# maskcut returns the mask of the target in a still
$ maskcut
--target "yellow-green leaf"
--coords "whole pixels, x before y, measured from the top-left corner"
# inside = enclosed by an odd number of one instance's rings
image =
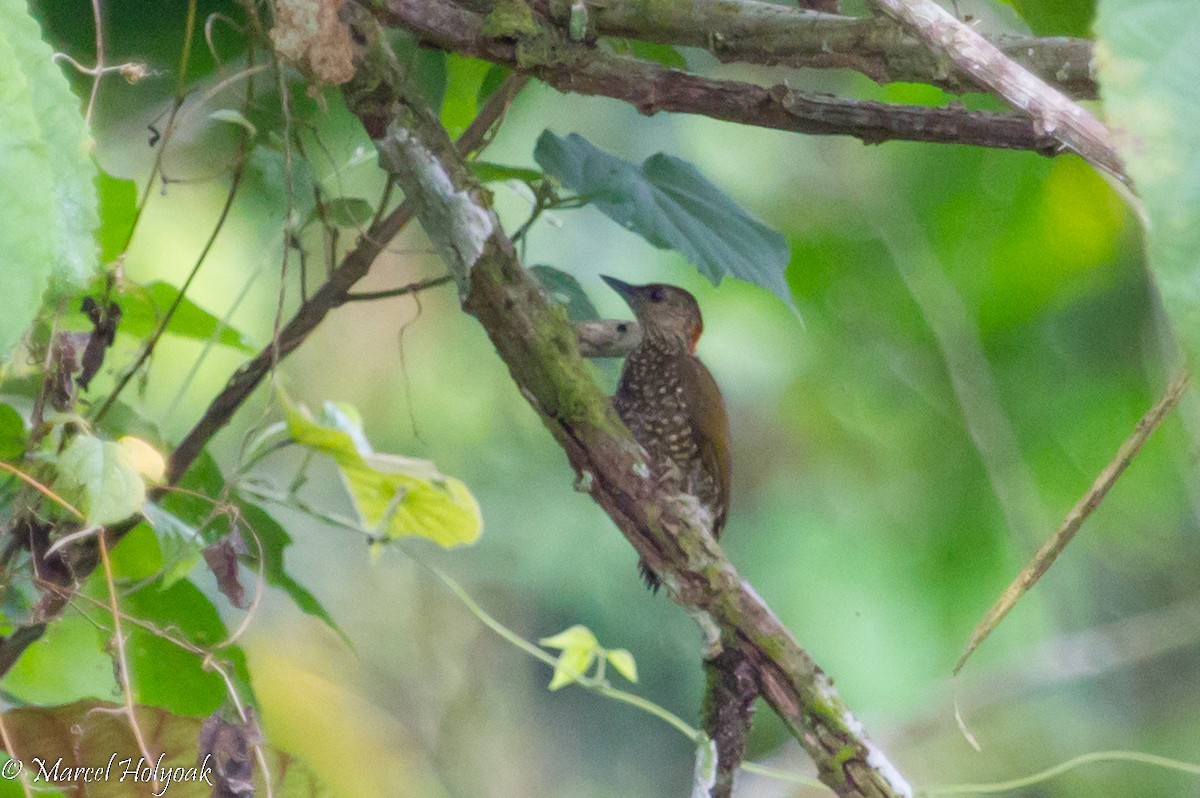
[[[463,482],[440,473],[432,462],[392,454],[374,453],[363,433],[358,415],[352,408],[327,402],[320,418],[315,420],[304,409],[293,405],[281,392],[280,397],[289,433],[298,443],[328,455],[336,462],[360,521],[365,529],[380,538],[388,539],[412,535],[424,537],[445,548],[475,542],[483,529],[479,505]]]
[[[80,508],[89,523],[100,524],[114,523],[131,516],[141,508],[145,500],[145,483],[125,448],[114,442],[101,440],[93,436],[81,434],[74,438],[58,459],[58,471],[62,490],[80,502]]]
[[[636,662],[631,652],[625,649],[617,649],[606,652],[606,657],[615,670],[630,682],[637,682],[638,678]]]
[[[579,676],[585,675],[595,660],[600,648],[597,638],[586,626],[576,624],[553,636],[541,639],[539,643],[545,647],[561,649],[548,689],[554,691],[577,681]]]

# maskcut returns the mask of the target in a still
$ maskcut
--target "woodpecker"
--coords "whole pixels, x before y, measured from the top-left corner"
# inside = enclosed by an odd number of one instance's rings
[[[732,462],[728,419],[723,398],[711,374],[694,353],[704,325],[696,298],[683,289],[666,284],[632,285],[602,274],[602,279],[624,298],[634,312],[644,335],[640,343],[627,357],[613,402],[616,412],[649,455],[658,474],[674,476],[711,516],[713,536],[721,536],[729,506]],[[716,779],[709,792],[711,798],[731,796],[733,776],[743,757],[754,701],[760,692],[752,671],[736,640],[722,638],[721,646],[707,654],[703,725],[717,752]],[[644,578],[653,591],[659,587],[659,579],[642,560],[639,565]]]
[[[698,304],[688,291],[666,284],[632,285],[605,275],[601,278],[627,302],[637,317],[643,336],[637,347],[628,355],[613,402],[617,412],[661,474],[673,474],[711,516],[713,535],[719,537],[725,523],[729,504],[732,463],[728,419],[723,398],[712,375],[694,353],[704,326]],[[658,582],[647,572],[652,588]]]

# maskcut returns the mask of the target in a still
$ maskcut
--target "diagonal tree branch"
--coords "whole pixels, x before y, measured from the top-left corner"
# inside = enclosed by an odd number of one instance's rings
[[[582,483],[662,579],[672,599],[741,641],[766,700],[817,763],[820,778],[841,796],[911,796],[912,790],[879,749],[869,741],[828,678],[733,567],[713,539],[694,498],[681,494],[651,473],[646,456],[617,417],[608,398],[595,383],[578,352],[575,333],[561,308],[548,304],[539,286],[521,266],[491,207],[489,194],[479,185],[428,108],[408,93],[395,59],[366,19],[357,21],[357,31],[366,43],[354,79],[344,88],[346,103],[375,141],[382,163],[404,190],[426,232],[459,283],[465,309],[478,318],[521,389],[566,454]]]
[[[651,4],[640,0],[594,0],[587,4],[589,33],[706,49],[722,61],[813,68],[838,68],[858,71],[880,83],[900,81],[929,83],[955,93],[990,90],[944,53],[936,52],[892,20],[880,16],[863,18],[820,13],[757,0],[662,0]],[[1092,100],[1098,95],[1091,63],[1092,43],[1085,39],[1059,37],[1000,36],[991,41],[1009,57],[1068,95]],[[565,30],[570,25],[572,0],[535,0],[530,4]]]
[[[534,21],[536,31],[515,36],[510,33],[488,34],[487,18],[443,0],[387,0],[387,6],[376,12],[386,23],[401,26],[437,47],[493,61],[539,79],[562,91],[605,96],[625,101],[647,115],[663,111],[699,114],[732,122],[817,135],[850,135],[869,143],[897,140],[949,143],[1034,151],[1052,156],[1062,151],[1062,143],[1023,115],[889,104],[806,94],[782,85],[767,88],[739,81],[710,79],[651,63],[614,55],[571,39],[547,23]]]
[[[931,50],[953,60],[962,70],[993,90],[1011,106],[1030,115],[1037,130],[1051,134],[1094,166],[1127,184],[1130,183],[1107,127],[1088,111],[1009,58],[994,45],[931,0],[871,0],[885,13],[920,37]]]

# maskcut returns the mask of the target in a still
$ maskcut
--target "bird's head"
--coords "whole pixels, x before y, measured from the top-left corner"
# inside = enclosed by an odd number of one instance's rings
[[[693,352],[703,329],[703,323],[698,303],[690,293],[679,287],[658,283],[643,285],[632,285],[611,277],[601,275],[602,279],[624,299],[634,312],[646,339],[677,343],[685,347],[689,352]]]

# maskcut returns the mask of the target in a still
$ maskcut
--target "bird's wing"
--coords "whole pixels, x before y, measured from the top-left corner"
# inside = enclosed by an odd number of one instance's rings
[[[728,417],[721,394],[713,377],[701,361],[693,356],[686,359],[686,365],[682,370],[683,395],[696,404],[692,409],[693,433],[706,472],[715,474],[716,510],[713,527],[714,535],[719,535],[724,525],[729,505],[732,464]]]

